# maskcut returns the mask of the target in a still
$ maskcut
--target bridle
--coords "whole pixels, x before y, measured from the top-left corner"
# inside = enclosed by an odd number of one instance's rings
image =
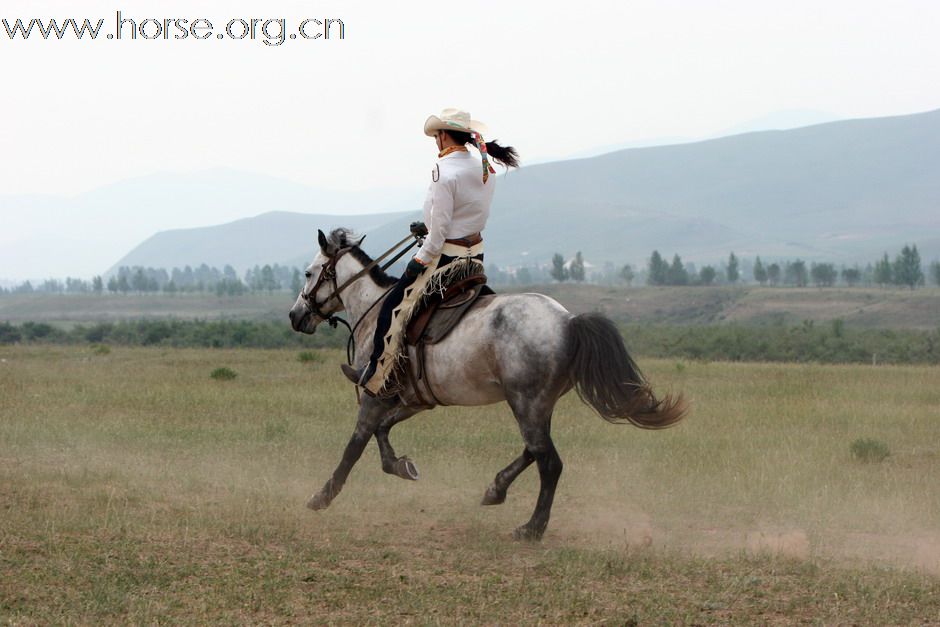
[[[328,261],[323,265],[314,285],[309,291],[302,290],[300,295],[312,314],[318,317],[334,328],[340,323],[347,327],[350,332],[350,337],[347,346],[347,355],[351,363],[350,347],[353,341],[354,334],[360,323],[377,303],[381,301],[391,288],[384,293],[367,309],[365,314],[351,327],[348,321],[335,315],[338,310],[327,312],[323,310],[334,299],[338,300],[342,291],[368,273],[396,250],[412,239],[411,244],[403,249],[380,268],[384,271],[392,265],[406,253],[420,242],[419,237],[412,232],[380,256],[366,265],[342,284],[338,284],[336,268],[339,260],[346,254],[362,242],[340,248],[332,255],[328,256]],[[332,290],[322,303],[316,303],[316,295],[322,286],[327,282],[332,283]]]
[[[345,282],[341,289],[337,282],[336,267],[340,258],[353,247],[347,247],[339,250],[332,256],[328,257],[328,261],[322,267],[316,282],[309,292],[302,290],[301,296],[311,313],[326,321],[334,328],[338,319],[335,315],[336,311],[327,313],[321,309],[338,297],[342,290],[349,285],[352,281]],[[322,303],[316,303],[316,295],[326,280],[333,284],[333,290]],[[364,273],[358,273],[352,278],[357,279]]]

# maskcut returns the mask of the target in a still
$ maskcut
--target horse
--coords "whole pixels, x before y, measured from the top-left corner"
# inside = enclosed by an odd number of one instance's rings
[[[482,505],[503,504],[511,483],[534,462],[537,466],[541,485],[532,517],[513,532],[517,540],[540,540],[546,529],[563,465],[550,434],[551,420],[557,400],[572,389],[603,418],[612,423],[629,423],[644,429],[660,429],[674,425],[687,414],[687,405],[681,394],[657,398],[628,351],[617,328],[608,318],[596,313],[573,315],[554,299],[538,293],[498,294],[475,304],[441,342],[425,347],[425,374],[440,405],[478,406],[507,401],[518,424],[524,445],[521,454],[497,474],[484,493]],[[381,300],[398,279],[386,274],[360,246],[362,239],[347,229],[335,229],[328,236],[318,231],[319,252],[305,271],[305,283],[289,313],[293,330],[312,335],[323,321],[335,322],[335,314],[343,310],[353,323],[351,341],[355,341],[356,369],[364,365],[372,350],[372,339]],[[405,404],[402,394],[388,399],[363,395],[352,435],[332,476],[306,503],[313,510],[325,509],[336,498],[371,437],[375,436],[384,472],[411,480],[418,479],[417,467],[410,458],[397,456],[388,439],[391,427],[435,405]]]

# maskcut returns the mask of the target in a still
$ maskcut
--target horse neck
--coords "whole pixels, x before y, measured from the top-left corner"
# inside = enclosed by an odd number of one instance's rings
[[[382,297],[387,290],[375,283],[370,274],[366,273],[346,287],[340,297],[346,311],[351,324],[356,324],[375,302]],[[362,264],[350,255],[344,255],[337,266],[337,284],[342,284],[364,268]]]

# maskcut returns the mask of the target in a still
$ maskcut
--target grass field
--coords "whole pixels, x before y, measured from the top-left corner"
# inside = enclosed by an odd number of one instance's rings
[[[353,427],[354,395],[338,370],[339,351],[301,363],[296,351],[150,349],[0,346],[0,621],[19,623],[299,623],[751,623],[910,624],[940,622],[940,368],[697,363],[641,360],[657,389],[683,390],[694,404],[691,419],[664,433],[607,424],[569,395],[557,408],[553,433],[565,465],[549,530],[542,544],[515,543],[509,532],[529,517],[538,477],[532,468],[517,481],[505,505],[484,509],[476,505],[494,474],[520,452],[521,441],[505,405],[471,409],[445,408],[417,416],[391,433],[396,449],[417,461],[422,480],[410,483],[382,473],[372,444],[330,510],[310,513],[302,505],[330,474]],[[868,437],[891,449],[887,460],[867,463],[853,457],[851,445]],[[218,366],[238,373],[232,381],[209,378]]]

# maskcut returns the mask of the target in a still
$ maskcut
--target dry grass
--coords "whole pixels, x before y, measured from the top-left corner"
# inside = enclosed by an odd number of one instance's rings
[[[326,512],[308,512],[302,503],[326,479],[351,431],[354,399],[338,368],[339,352],[327,353],[323,363],[298,363],[296,351],[170,350],[0,347],[0,621],[35,623],[271,622],[410,623],[793,623],[940,623],[940,377],[938,368],[848,367],[642,362],[659,389],[683,389],[694,401],[694,417],[672,431],[652,433],[606,424],[569,396],[557,410],[553,434],[566,465],[548,532],[542,545],[514,544],[508,532],[529,516],[538,483],[532,469],[522,476],[500,508],[481,508],[476,504],[494,473],[518,453],[522,444],[505,406],[473,409],[448,408],[417,416],[392,432],[395,449],[416,459],[423,476],[416,484],[382,474],[374,446],[369,448],[337,502]],[[858,463],[849,447],[857,438],[874,438],[889,445],[892,455],[879,464]],[[234,381],[213,381],[208,374],[220,366],[240,373]]]

